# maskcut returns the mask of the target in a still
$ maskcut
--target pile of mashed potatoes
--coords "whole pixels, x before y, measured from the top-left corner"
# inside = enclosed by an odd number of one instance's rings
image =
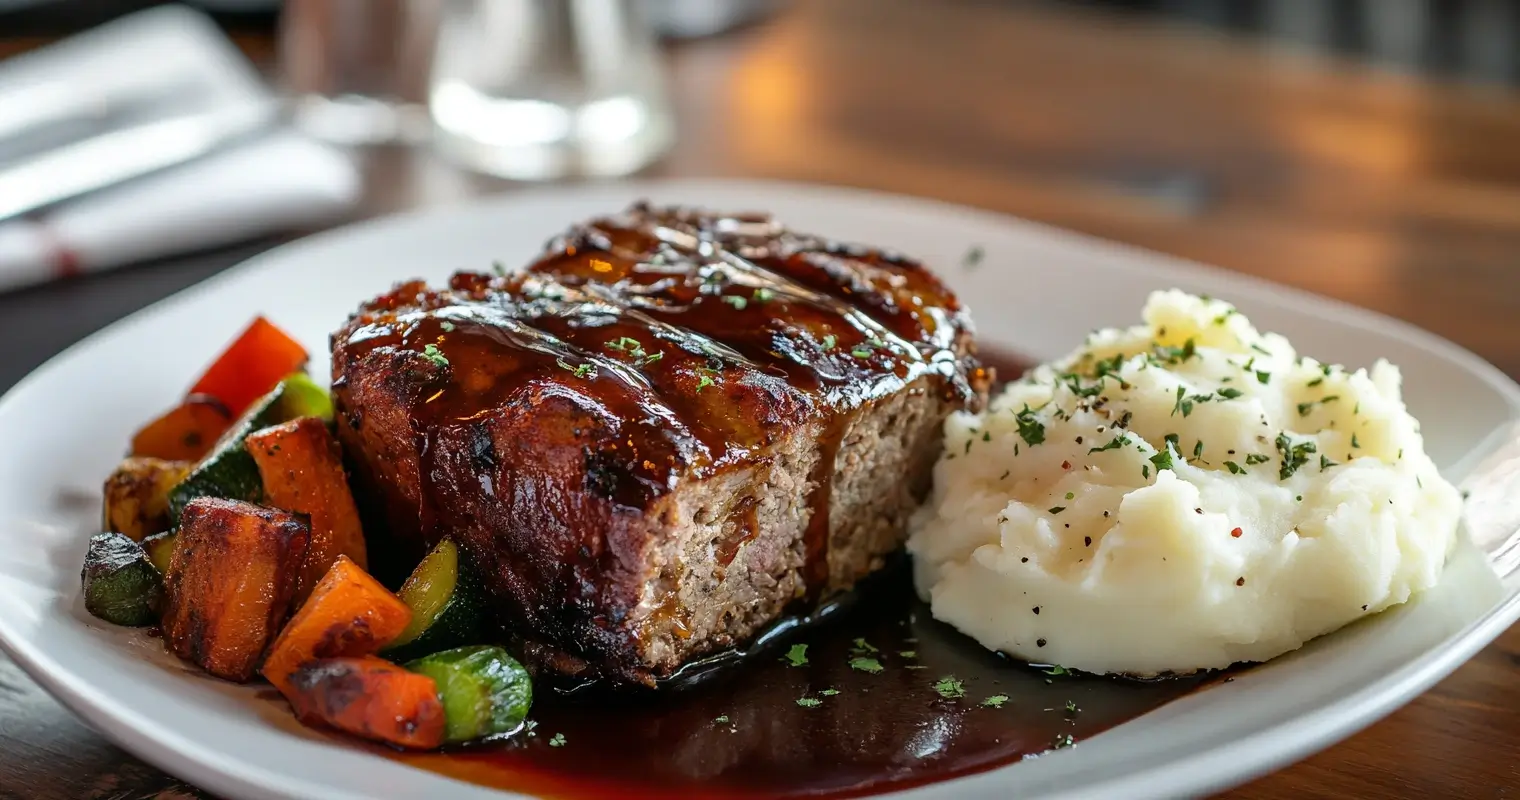
[[[932,497],[914,520],[910,542],[917,586],[937,616],[990,648],[1027,660],[1101,673],[1153,674],[1192,671],[1272,658],[1434,585],[1455,542],[1462,500],[1425,454],[1418,426],[1400,399],[1400,372],[1386,361],[1356,372],[1298,357],[1286,338],[1260,332],[1227,303],[1169,290],[1151,295],[1140,326],[1096,332],[1075,352],[1010,384],[983,414],[960,413],[948,420]]]

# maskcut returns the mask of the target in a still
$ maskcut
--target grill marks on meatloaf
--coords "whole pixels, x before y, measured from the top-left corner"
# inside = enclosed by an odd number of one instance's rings
[[[640,606],[651,517],[684,481],[702,480],[773,457],[778,446],[804,429],[817,431],[821,458],[813,466],[805,506],[810,508],[799,587],[814,595],[829,582],[830,492],[839,440],[858,411],[928,379],[950,406],[975,402],[980,375],[969,351],[968,321],[956,301],[922,266],[905,258],[793,234],[766,218],[636,206],[622,215],[580,226],[550,244],[541,260],[516,275],[456,274],[443,290],[409,282],[368,304],[334,338],[334,386],[347,439],[365,451],[365,468],[382,486],[394,524],[429,541],[449,530],[493,531],[498,543],[469,548],[499,580],[497,589],[529,630],[593,660],[628,651],[626,617]],[[415,457],[391,435],[361,433],[359,414],[383,415],[387,431],[399,422],[392,404],[402,406]],[[728,563],[754,534],[740,526],[737,540],[712,557]],[[647,675],[636,661],[611,666],[614,673]],[[549,597],[562,598],[561,609],[542,604]],[[554,585],[515,585],[531,578]]]
[[[656,212],[637,207],[624,216],[592,223],[551,244],[551,252],[523,273],[506,277],[461,272],[444,291],[410,283],[369,305],[352,326],[342,355],[353,363],[376,349],[438,354],[421,367],[434,390],[419,395],[413,415],[427,427],[465,421],[540,390],[564,394],[600,417],[623,421],[612,449],[621,449],[630,474],[614,500],[638,509],[685,477],[701,477],[756,454],[801,422],[846,412],[900,389],[928,372],[942,375],[947,391],[971,398],[954,340],[964,326],[960,310],[938,282],[915,262],[785,233],[761,218],[711,216],[683,210]]]

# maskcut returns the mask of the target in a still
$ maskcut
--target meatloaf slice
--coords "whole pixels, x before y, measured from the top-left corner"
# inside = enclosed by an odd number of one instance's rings
[[[410,282],[365,305],[332,338],[333,383],[341,438],[355,458],[358,481],[382,502],[394,536],[419,552],[443,536],[454,536],[482,572],[502,621],[540,666],[587,677],[651,684],[694,657],[741,643],[788,608],[804,608],[853,585],[901,544],[908,518],[927,490],[945,416],[982,402],[987,376],[976,364],[968,320],[955,298],[922,265],[901,256],[792,233],[763,215],[725,215],[639,205],[620,215],[583,224],[552,242],[540,260],[516,274],[456,274],[445,289]]]

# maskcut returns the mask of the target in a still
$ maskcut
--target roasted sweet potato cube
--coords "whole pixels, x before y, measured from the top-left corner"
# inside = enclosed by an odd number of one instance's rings
[[[171,525],[169,514],[168,497],[170,490],[187,475],[192,465],[188,462],[164,460],[146,457],[133,457],[123,461],[105,482],[103,493],[104,502],[103,527],[105,531],[122,533],[134,541],[140,541],[149,535],[167,530]]]
[[[196,461],[205,456],[234,421],[234,417],[221,401],[206,395],[191,395],[181,404],[145,426],[134,435],[131,445],[133,455],[159,458],[167,460]]]
[[[446,726],[445,714],[435,681],[429,677],[408,671],[378,657],[367,656],[354,658],[336,658],[310,662],[293,673],[289,698],[298,718],[306,725],[324,724],[366,738],[408,748],[432,750],[443,743]]]
[[[366,566],[366,546],[358,513],[342,463],[341,449],[324,421],[315,417],[304,417],[260,430],[247,437],[245,446],[257,464],[264,487],[266,502],[275,507],[310,516],[311,539],[296,596],[298,603],[306,598],[339,556],[346,556],[362,569]]]
[[[398,637],[410,622],[412,611],[408,606],[347,557],[340,555],[306,601],[286,625],[271,647],[261,672],[282,694],[290,695],[290,676],[304,663],[325,658],[371,655]]]
[[[165,585],[168,600],[162,622],[165,645],[174,653],[219,677],[240,682],[248,680],[257,670],[268,647],[288,613],[309,540],[309,529],[304,517],[239,501],[200,497],[186,505]]]

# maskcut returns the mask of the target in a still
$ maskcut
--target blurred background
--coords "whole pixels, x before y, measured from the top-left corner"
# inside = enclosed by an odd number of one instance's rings
[[[288,240],[351,221],[555,182],[635,176],[759,177],[868,187],[979,206],[1272,279],[1400,317],[1472,349],[1514,377],[1520,368],[1520,0],[284,0],[205,0],[183,6],[127,0],[0,0],[0,338],[0,388],[6,388],[62,348],[126,314]],[[1244,792],[1241,796],[1360,794],[1362,776],[1395,767],[1409,796],[1473,796],[1444,781],[1461,775],[1484,787],[1514,786],[1513,750],[1520,745],[1520,637],[1514,632],[1437,689],[1368,733]],[[147,797],[173,782],[84,730],[7,663],[0,662],[0,797]]]

